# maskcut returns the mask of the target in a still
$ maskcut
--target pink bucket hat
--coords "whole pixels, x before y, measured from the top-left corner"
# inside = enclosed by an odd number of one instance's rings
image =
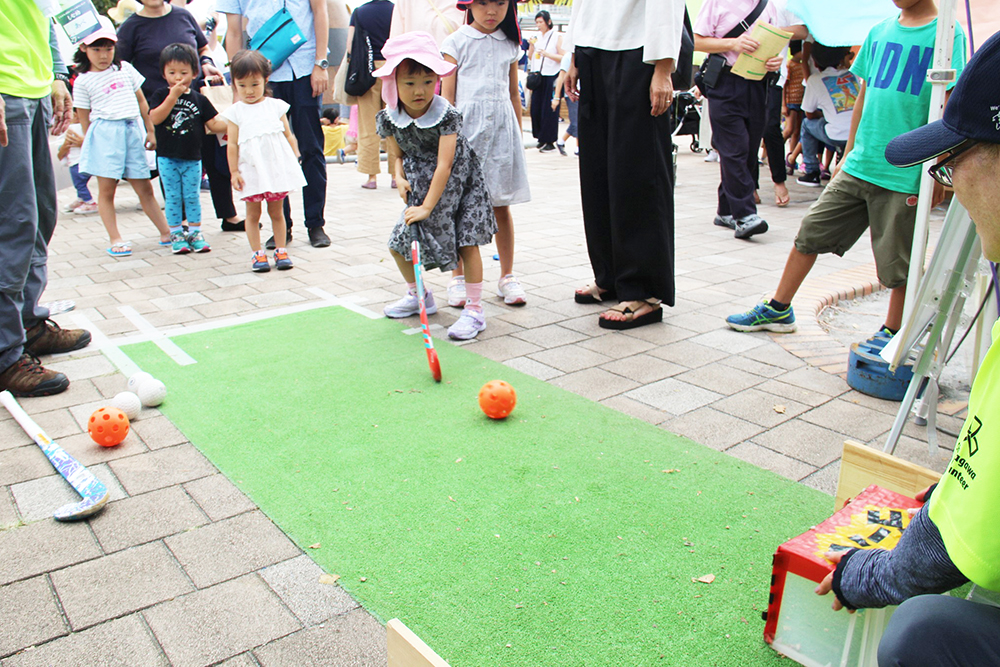
[[[416,31],[393,37],[386,41],[382,49],[382,54],[385,59],[385,64],[372,72],[373,76],[382,78],[382,98],[390,108],[396,109],[398,103],[398,94],[395,78],[395,70],[403,60],[411,59],[427,67],[440,76],[446,76],[452,73],[458,66],[443,59],[434,38],[428,32]]]

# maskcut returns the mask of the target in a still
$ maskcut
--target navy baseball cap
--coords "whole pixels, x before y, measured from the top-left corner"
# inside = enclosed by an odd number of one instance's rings
[[[968,62],[949,98],[942,119],[896,137],[887,145],[885,156],[888,162],[898,167],[908,167],[919,164],[948,152],[969,140],[981,142],[1000,144],[1000,32],[987,40]]]

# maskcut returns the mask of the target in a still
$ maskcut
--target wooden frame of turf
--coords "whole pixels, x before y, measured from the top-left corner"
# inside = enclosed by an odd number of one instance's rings
[[[873,483],[890,490],[912,497],[924,489],[940,480],[941,474],[898,458],[892,455],[847,439],[844,443],[834,509],[839,510],[852,498]]]
[[[398,619],[392,619],[387,624],[387,647],[388,667],[449,667],[448,663],[441,658],[425,643]]]

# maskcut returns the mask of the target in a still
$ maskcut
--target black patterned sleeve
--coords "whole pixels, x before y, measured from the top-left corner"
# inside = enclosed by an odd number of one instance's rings
[[[379,136],[383,137],[387,137],[392,135],[391,123],[388,118],[387,112],[383,109],[376,114],[376,130]]]
[[[453,107],[450,107],[438,125],[440,135],[446,135],[457,134],[461,131],[462,123],[462,113]]]

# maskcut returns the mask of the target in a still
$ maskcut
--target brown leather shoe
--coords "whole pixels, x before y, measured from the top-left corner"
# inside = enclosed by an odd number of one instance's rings
[[[64,374],[43,368],[40,364],[38,359],[26,352],[17,362],[0,373],[0,390],[8,390],[16,397],[34,397],[52,395],[66,390],[70,383]]]
[[[81,329],[63,329],[50,319],[39,323],[26,331],[26,341],[24,345],[24,351],[29,354],[37,356],[67,352],[83,348],[91,342],[91,335],[88,331]]]

